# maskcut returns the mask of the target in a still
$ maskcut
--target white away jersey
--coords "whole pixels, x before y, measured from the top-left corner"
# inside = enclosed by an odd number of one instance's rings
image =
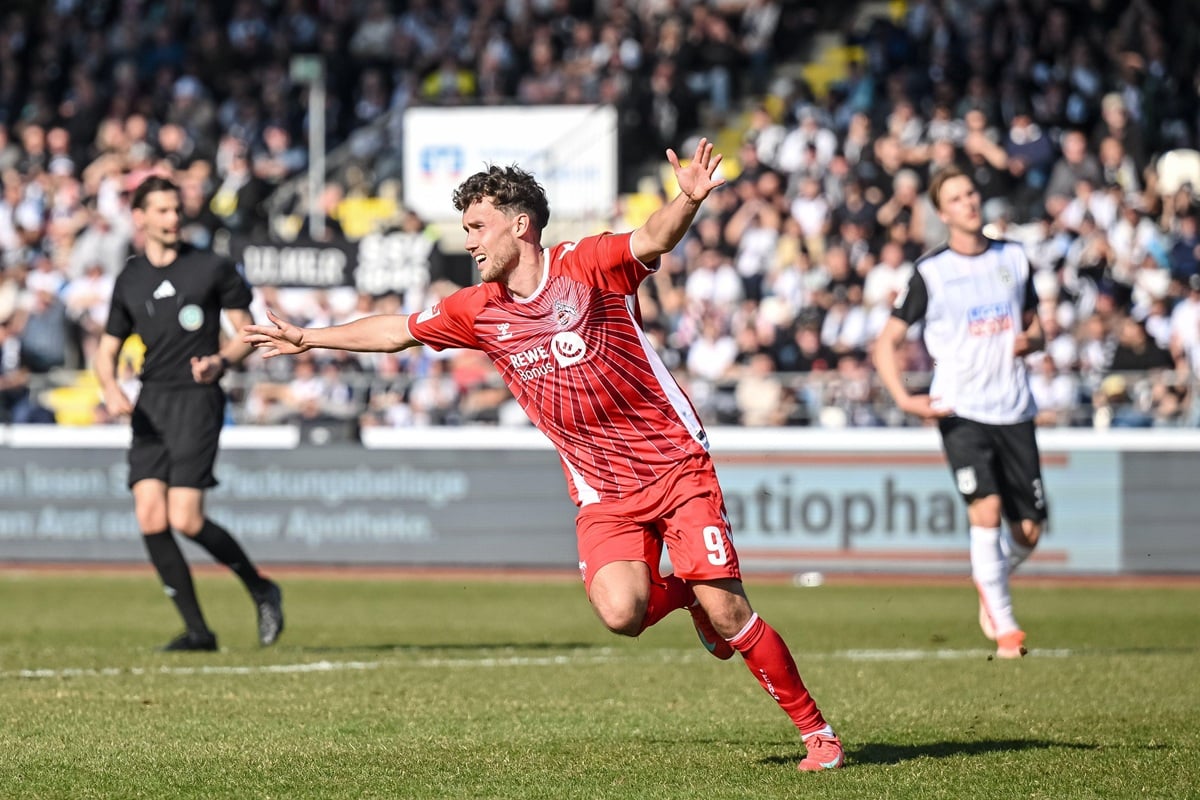
[[[910,325],[924,321],[924,342],[935,363],[930,393],[938,406],[952,409],[958,416],[988,424],[1010,424],[1034,418],[1036,412],[1024,359],[1014,356],[1015,337],[1024,330],[1023,312],[1037,310],[1029,261],[1018,243],[992,240],[984,252],[974,256],[959,254],[943,245],[917,261],[906,293],[898,301],[892,314]]]
[[[654,481],[687,455],[706,452],[708,442],[695,410],[642,332],[636,296],[637,286],[653,270],[633,257],[629,233],[594,236],[546,249],[542,282],[530,298],[515,298],[500,284],[487,283],[462,289],[408,321],[411,336],[432,348],[465,347],[486,352],[532,422],[553,442],[563,462],[573,501],[582,506],[608,497],[621,497]]]

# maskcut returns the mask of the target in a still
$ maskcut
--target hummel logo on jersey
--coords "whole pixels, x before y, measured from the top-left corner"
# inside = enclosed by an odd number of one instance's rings
[[[497,324],[498,334],[496,338],[497,341],[504,341],[512,338],[512,333],[510,329],[510,323],[503,323]]]
[[[154,299],[163,299],[175,296],[176,294],[176,290],[172,283],[168,280],[164,279],[156,289],[152,295]]]

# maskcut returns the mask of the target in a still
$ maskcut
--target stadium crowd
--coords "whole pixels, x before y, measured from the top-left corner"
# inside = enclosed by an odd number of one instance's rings
[[[524,0],[233,0],[195,5],[174,0],[59,0],[0,19],[0,422],[63,421],[48,382],[61,371],[86,370],[105,319],[113,279],[133,246],[128,192],[149,173],[171,174],[182,189],[185,239],[206,247],[222,232],[263,236],[279,231],[265,200],[307,167],[305,95],[288,74],[293,53],[322,54],[330,85],[326,122],[330,145],[347,144],[356,159],[329,180],[323,199],[330,235],[352,235],[346,199],[392,192],[400,175],[398,112],[417,104],[612,103],[619,111],[625,187],[668,146],[688,153],[690,137],[722,127],[739,133],[740,146],[728,155],[730,186],[713,195],[693,230],[644,286],[642,301],[647,332],[710,424],[868,426],[907,424],[875,382],[868,350],[921,253],[941,241],[940,222],[923,191],[933,170],[952,162],[966,167],[983,194],[989,234],[1022,241],[1033,265],[1048,347],[1030,360],[1043,425],[1200,425],[1193,383],[1200,368],[1200,57],[1183,2],[908,0],[903,16],[846,28],[845,39],[861,53],[845,77],[819,92],[781,64],[796,58],[797,21],[815,21],[808,4],[757,0]],[[482,355],[419,350],[397,355],[322,354],[267,364],[254,359],[232,381],[235,421],[362,425],[525,424]],[[353,291],[256,287],[258,318],[269,303],[304,325],[335,324],[369,312],[418,310],[451,288],[436,279],[423,292],[369,296]],[[912,338],[906,367],[919,377],[931,367],[919,338]],[[420,232],[424,223],[399,208],[385,224]],[[301,221],[305,198],[298,192],[295,207],[274,212]],[[94,401],[86,420],[107,421]]]

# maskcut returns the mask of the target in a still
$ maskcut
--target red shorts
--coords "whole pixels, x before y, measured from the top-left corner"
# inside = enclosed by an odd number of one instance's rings
[[[592,577],[602,566],[615,561],[640,561],[648,564],[654,576],[658,576],[662,551],[665,544],[675,576],[690,581],[741,578],[737,555],[730,537],[729,524],[722,494],[712,462],[707,456],[694,456],[684,459],[673,472],[635,493],[618,500],[602,501],[584,506],[577,516],[577,540],[581,575],[589,590]]]

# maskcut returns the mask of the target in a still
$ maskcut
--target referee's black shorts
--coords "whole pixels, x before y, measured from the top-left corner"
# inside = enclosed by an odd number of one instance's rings
[[[1003,514],[1008,521],[1027,520],[1042,522],[1046,520],[1048,512],[1040,465],[1040,455],[1035,436],[1035,426],[1033,420],[1005,425],[992,425],[957,417],[947,417],[938,421],[944,450],[960,494],[967,503],[994,494],[1001,498]]]
[[[128,485],[132,486],[142,479],[158,479],[173,487],[206,489],[218,484],[213,473],[225,411],[225,393],[218,384],[199,384],[188,386],[159,386],[147,384],[142,387],[132,417],[132,444],[128,454],[129,468]]]

